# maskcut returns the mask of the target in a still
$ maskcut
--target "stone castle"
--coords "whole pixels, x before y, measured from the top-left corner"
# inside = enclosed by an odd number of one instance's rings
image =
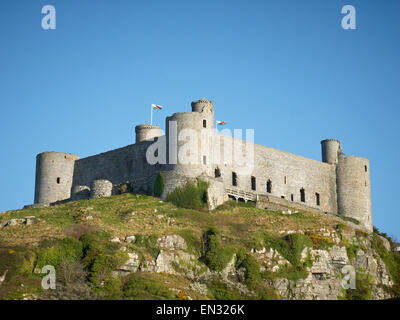
[[[241,201],[256,201],[259,208],[298,208],[357,219],[365,230],[372,232],[372,219],[369,159],[355,156],[345,156],[342,152],[340,141],[331,139],[321,141],[322,153],[322,162],[256,144],[251,143],[254,153],[252,166],[247,171],[225,158],[218,161],[213,161],[216,147],[224,155],[238,139],[222,134],[214,129],[214,103],[204,98],[191,103],[192,111],[176,113],[166,118],[166,132],[164,136],[159,126],[144,124],[135,127],[136,143],[121,148],[81,159],[75,154],[52,152],[44,152],[37,155],[36,162],[36,177],[34,206],[45,206],[63,202],[87,199],[93,197],[109,196],[116,193],[116,186],[122,183],[132,181],[135,188],[143,190],[152,190],[157,175],[162,172],[165,178],[165,189],[161,198],[165,199],[167,194],[176,187],[199,178],[209,182],[208,197],[209,205],[211,209],[231,198]],[[182,134],[186,128],[202,136],[202,130],[208,129],[214,140],[202,139],[188,147]],[[195,150],[194,156],[196,161],[179,161],[178,150],[185,147],[188,152]],[[152,164],[148,160],[148,153],[159,156],[158,153],[165,153],[165,159]]]

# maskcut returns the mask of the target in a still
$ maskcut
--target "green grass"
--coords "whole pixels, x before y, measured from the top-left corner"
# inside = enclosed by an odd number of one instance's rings
[[[177,276],[147,273],[137,275],[141,279],[132,280],[131,285],[125,286],[130,277],[113,279],[112,271],[128,257],[119,249],[124,245],[128,252],[138,252],[140,262],[154,261],[160,250],[156,242],[160,236],[178,234],[184,238],[188,246],[187,251],[196,257],[195,265],[202,267],[201,271],[191,269],[193,264],[180,266],[200,273],[204,272],[207,264],[211,270],[222,271],[236,253],[235,268],[245,267],[245,284],[252,293],[246,296],[219,279],[210,280],[210,298],[227,299],[263,299],[278,298],[272,289],[267,286],[265,281],[280,277],[295,281],[306,277],[310,259],[301,260],[301,253],[304,248],[329,248],[333,244],[317,234],[321,227],[328,227],[341,233],[344,228],[351,228],[327,216],[303,211],[284,216],[281,212],[256,208],[254,203],[245,203],[230,201],[209,212],[202,206],[204,193],[197,193],[197,200],[202,199],[201,207],[184,208],[154,197],[127,192],[116,196],[72,202],[52,207],[11,211],[0,215],[0,222],[13,218],[36,216],[41,220],[37,225],[8,227],[0,229],[0,274],[9,269],[6,280],[0,287],[0,299],[13,298],[22,299],[22,294],[31,293],[40,294],[41,275],[32,272],[45,264],[59,265],[61,261],[69,260],[82,263],[87,273],[85,283],[94,294],[104,299],[139,299],[144,298],[171,299],[189,297],[202,299],[208,298],[190,289],[190,281],[182,275]],[[251,255],[250,249],[275,248],[291,265],[281,265],[279,272],[257,273],[258,263]],[[372,245],[388,267],[394,281],[398,284],[400,280],[399,255],[385,249],[378,238],[374,236]],[[122,240],[131,235],[136,235],[136,243],[111,243],[110,238],[118,237]],[[354,258],[359,248],[356,244],[349,244],[343,239],[350,258]],[[308,230],[307,235],[293,234],[283,237],[278,232],[283,230]],[[207,245],[203,244],[202,239],[205,230],[209,230],[206,235]],[[160,284],[164,284],[175,296],[170,295]],[[136,283],[138,290],[134,291],[132,283]],[[86,216],[93,216],[90,221]],[[182,293],[177,298],[177,291]],[[363,234],[356,234],[365,238]]]
[[[164,284],[150,277],[144,275],[140,273],[137,273],[132,276],[125,284],[123,288],[123,294],[125,299],[138,300],[174,300],[178,297]]]
[[[339,215],[339,216],[342,220],[351,222],[357,225],[360,225],[360,221],[354,218],[350,217],[343,216]]]

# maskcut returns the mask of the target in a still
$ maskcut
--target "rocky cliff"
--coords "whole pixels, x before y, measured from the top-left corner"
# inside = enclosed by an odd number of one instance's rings
[[[358,228],[357,222],[309,212],[260,210],[251,204],[229,202],[212,211],[184,209],[148,196],[125,194],[108,198],[74,202],[52,207],[10,211],[0,215],[0,299],[237,299],[390,299],[399,295],[400,259],[390,240],[376,233],[370,234]],[[55,290],[42,288],[43,268],[47,265],[55,266],[57,285]]]

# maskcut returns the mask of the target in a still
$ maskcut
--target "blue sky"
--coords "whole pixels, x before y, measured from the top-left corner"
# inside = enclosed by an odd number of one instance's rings
[[[400,72],[400,1],[277,0],[273,1],[206,0],[198,1],[67,1],[5,0],[0,2],[0,115],[1,119],[0,196],[0,211],[19,208],[33,202],[35,173],[35,155],[43,151],[71,152],[83,157],[134,143],[134,126],[149,121],[149,105],[156,102],[165,108],[154,113],[154,122],[164,127],[164,117],[178,111],[190,111],[190,101],[205,97],[215,101],[216,118],[228,122],[229,128],[254,128],[256,143],[321,160],[320,139],[339,138],[345,153],[370,158],[371,168],[373,223],[381,230],[400,238],[400,212],[395,202],[399,196],[399,160]],[[48,3],[56,7],[57,30],[43,30],[41,26],[41,8]],[[346,3],[356,7],[357,30],[344,30],[341,26],[341,9]]]

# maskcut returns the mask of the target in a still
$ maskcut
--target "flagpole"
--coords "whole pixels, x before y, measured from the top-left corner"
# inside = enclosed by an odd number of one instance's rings
[[[152,125],[152,112],[153,108],[151,104],[151,120],[150,125]]]

